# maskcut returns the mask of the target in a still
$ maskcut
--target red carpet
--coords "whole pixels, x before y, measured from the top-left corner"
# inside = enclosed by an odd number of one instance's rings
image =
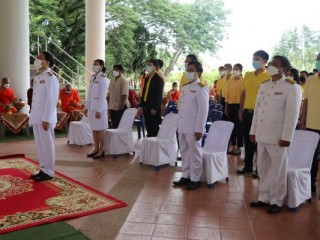
[[[45,223],[58,221],[64,219],[78,217],[118,208],[125,207],[125,203],[112,197],[93,189],[63,175],[57,172],[51,181],[41,182],[35,182],[29,178],[29,175],[38,171],[38,164],[22,155],[15,155],[0,157],[0,234],[27,228]]]

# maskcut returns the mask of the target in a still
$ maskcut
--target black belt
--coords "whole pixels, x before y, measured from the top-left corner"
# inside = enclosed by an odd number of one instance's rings
[[[252,109],[244,109],[244,112],[245,110],[248,114],[249,113],[253,114],[254,112],[254,110]]]

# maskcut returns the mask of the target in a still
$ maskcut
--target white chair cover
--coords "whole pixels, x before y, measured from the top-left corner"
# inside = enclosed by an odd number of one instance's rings
[[[313,157],[317,144],[319,140],[319,134],[309,131],[300,130],[296,130],[291,144],[289,150],[288,177],[288,186],[287,195],[285,201],[286,205],[290,208],[296,208],[302,203],[307,200],[311,198],[311,178],[310,173]]]
[[[87,144],[91,144],[94,143],[92,130],[91,129],[89,122],[89,118],[84,116],[83,117],[81,120],[82,121],[74,121],[70,122],[68,132],[68,143],[82,146]]]
[[[170,113],[165,116],[160,127],[157,137],[143,138],[142,143],[140,157],[140,163],[156,166],[157,167],[161,165],[167,164],[171,164],[176,162],[177,154],[177,148],[178,150],[177,143],[176,134],[178,122],[178,114]]]
[[[129,108],[124,111],[124,112],[118,127],[117,129],[106,129],[105,131],[105,135],[106,139],[105,140],[104,149],[106,154],[116,155],[126,153],[135,152],[133,143],[132,128],[135,116],[138,110],[135,108]]]
[[[228,144],[234,125],[232,122],[226,121],[220,121],[220,120],[212,123],[207,136],[203,149],[203,158],[204,162],[203,167],[204,167],[203,172],[202,179],[206,179],[208,185],[210,185],[217,181],[228,177],[228,165],[227,152]]]

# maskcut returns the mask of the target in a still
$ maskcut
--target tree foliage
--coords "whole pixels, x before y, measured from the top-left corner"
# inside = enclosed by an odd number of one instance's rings
[[[106,5],[106,61],[108,66],[117,63],[123,64],[129,73],[138,73],[144,68],[146,60],[152,57],[164,59],[166,71],[168,75],[181,53],[202,53],[207,52],[213,54],[220,48],[219,42],[223,39],[226,26],[226,12],[222,0],[197,0],[192,4],[184,4],[171,0],[107,0]],[[81,63],[85,62],[85,1],[73,0],[30,0],[30,26],[31,32],[42,33],[55,42]],[[36,39],[32,34],[30,52],[36,52]],[[54,53],[71,65],[62,53]]]
[[[303,26],[301,30],[295,29],[285,32],[281,37],[279,43],[275,46],[274,50],[274,54],[282,55],[288,57],[293,67],[302,70],[310,71],[314,68],[315,62],[315,58],[319,51],[320,31],[315,31],[307,26]]]

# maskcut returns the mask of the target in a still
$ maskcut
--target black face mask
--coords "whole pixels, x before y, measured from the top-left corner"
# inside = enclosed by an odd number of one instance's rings
[[[306,79],[305,77],[301,77],[299,78],[301,83],[303,83],[307,80]]]

